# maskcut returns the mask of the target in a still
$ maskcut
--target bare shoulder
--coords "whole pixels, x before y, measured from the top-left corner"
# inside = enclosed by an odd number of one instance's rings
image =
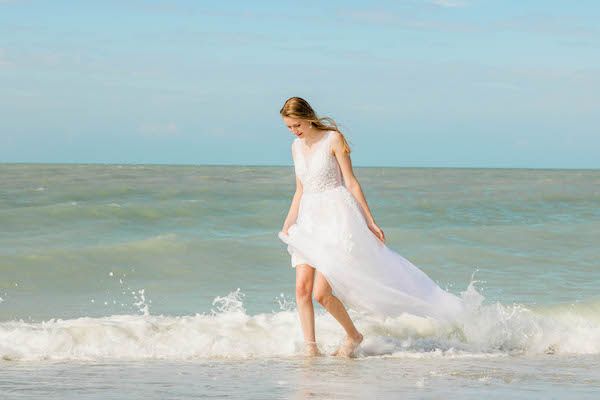
[[[331,139],[331,147],[333,151],[333,153],[337,153],[338,151],[342,151],[344,147],[344,143],[343,136],[340,132],[336,131],[330,131]]]
[[[331,138],[333,144],[340,144],[343,142],[342,135],[340,132],[331,130],[333,131],[330,131],[330,136],[331,134],[332,140]]]

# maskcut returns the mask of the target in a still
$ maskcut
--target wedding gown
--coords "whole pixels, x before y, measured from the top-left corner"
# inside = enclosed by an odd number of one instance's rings
[[[288,229],[288,233],[279,232],[279,237],[286,245],[294,267],[299,264],[309,264],[323,274],[332,288],[333,294],[347,307],[357,311],[381,317],[394,317],[406,313],[418,316],[447,320],[453,320],[464,309],[463,300],[442,289],[421,270],[382,243],[368,227],[360,206],[350,191],[344,186],[341,171],[331,148],[332,131],[327,131],[322,138],[307,151],[302,139],[296,138],[291,146],[295,172],[303,186],[303,193],[301,198],[296,222]]]

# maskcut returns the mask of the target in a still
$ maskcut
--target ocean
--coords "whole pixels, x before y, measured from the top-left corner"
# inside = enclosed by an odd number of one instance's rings
[[[399,398],[598,398],[600,391],[600,170],[401,168],[354,168],[376,220],[385,232],[388,246],[410,260],[446,289],[464,298],[470,308],[459,326],[448,326],[436,321],[407,315],[381,320],[350,312],[365,339],[356,359],[304,358],[301,329],[295,309],[293,270],[284,244],[277,237],[293,196],[294,178],[292,167],[63,164],[0,164],[0,399],[46,398],[75,399],[137,398],[376,399]],[[315,301],[317,339],[323,352],[332,352],[344,337],[342,329]]]

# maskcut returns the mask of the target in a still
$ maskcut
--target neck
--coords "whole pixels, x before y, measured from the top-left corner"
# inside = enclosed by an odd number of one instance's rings
[[[310,146],[316,142],[322,137],[323,131],[316,129],[311,129],[310,131],[306,131],[304,141],[306,145],[310,147]]]

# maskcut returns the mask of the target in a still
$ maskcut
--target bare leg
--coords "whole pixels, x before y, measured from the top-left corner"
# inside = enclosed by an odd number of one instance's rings
[[[307,264],[296,265],[296,302],[305,342],[306,346],[306,350],[309,355],[319,355],[320,353],[316,345],[314,311],[311,295],[313,288],[315,269]]]
[[[314,297],[342,326],[346,332],[347,336],[344,344],[333,354],[350,357],[363,339],[363,335],[358,331],[349,316],[344,305],[338,298],[333,295],[331,287],[323,275],[317,271],[314,286]]]

